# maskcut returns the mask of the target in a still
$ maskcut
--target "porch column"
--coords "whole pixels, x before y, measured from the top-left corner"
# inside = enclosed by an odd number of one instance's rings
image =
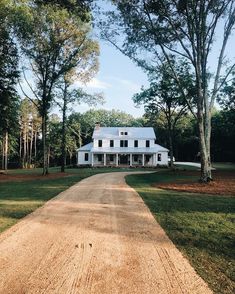
[[[118,154],[116,154],[116,166],[118,166]]]
[[[106,153],[104,153],[104,166],[106,166]]]
[[[94,164],[94,155],[95,154],[91,153],[91,165],[93,168]]]
[[[146,155],[142,154],[142,166],[146,165],[145,164],[145,156]]]
[[[132,154],[130,154],[130,166],[132,166]]]

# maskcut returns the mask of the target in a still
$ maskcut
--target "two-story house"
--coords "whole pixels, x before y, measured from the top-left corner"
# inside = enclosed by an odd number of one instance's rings
[[[168,165],[168,149],[165,148],[155,143],[156,137],[153,128],[149,127],[102,127],[98,124],[96,124],[93,134],[93,142],[90,143],[78,149],[78,165],[103,166],[147,166]]]

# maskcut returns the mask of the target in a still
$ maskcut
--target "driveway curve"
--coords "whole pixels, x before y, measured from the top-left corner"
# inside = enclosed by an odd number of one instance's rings
[[[8,294],[39,293],[49,293],[64,294],[68,293],[89,294],[139,294],[198,293],[202,294],[212,293],[205,282],[198,276],[188,262],[176,248],[156,221],[137,193],[125,183],[124,176],[130,173],[110,173],[95,175],[78,183],[51,200],[4,233],[0,235],[0,293]]]

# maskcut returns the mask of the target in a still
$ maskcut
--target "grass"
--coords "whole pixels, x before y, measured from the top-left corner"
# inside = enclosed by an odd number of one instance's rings
[[[209,285],[212,290],[216,293],[226,294],[235,292],[235,197],[225,196],[215,196],[211,195],[182,192],[178,192],[154,188],[152,184],[158,182],[174,182],[175,180],[187,178],[184,171],[182,174],[172,172],[160,171],[150,175],[129,175],[126,179],[128,184],[135,188],[150,209],[157,220],[167,233],[170,238],[189,260],[198,273]]]
[[[67,177],[59,177],[52,179],[42,178],[44,179],[36,179],[24,181],[24,178],[20,181],[0,182],[0,233],[15,224],[20,219],[44,204],[44,203],[80,180],[98,173],[126,171],[131,170],[127,168],[81,168],[83,169],[75,168],[71,169],[67,169]],[[36,169],[27,169],[9,170],[8,174],[13,175],[25,175],[25,177],[32,175],[42,175],[42,169],[38,168]],[[56,173],[61,170],[58,168],[51,168],[49,173]]]

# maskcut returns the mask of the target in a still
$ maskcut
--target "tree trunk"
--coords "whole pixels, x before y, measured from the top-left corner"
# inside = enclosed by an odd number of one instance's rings
[[[4,166],[5,154],[5,137],[3,134],[2,145],[2,160],[1,167],[2,165],[2,170],[4,170]]]
[[[48,156],[47,139],[47,130],[46,115],[47,114],[43,113],[42,120],[42,133],[43,149],[43,175],[47,175],[48,173]]]
[[[62,139],[61,148],[62,152],[61,157],[62,161],[61,164],[61,172],[65,172],[66,160],[66,119],[67,101],[67,87],[65,86],[64,92],[63,107],[63,111],[62,128]]]
[[[26,168],[26,125],[24,122],[23,137],[23,168]]]
[[[199,137],[200,147],[201,165],[201,174],[200,181],[204,183],[206,183],[210,181],[211,179],[211,175],[209,163],[209,159],[207,150],[205,133],[203,117],[203,115],[202,111],[199,110],[198,113],[198,119]]]
[[[7,171],[8,167],[8,131],[5,131],[3,137],[2,153],[2,169],[6,171]]]
[[[36,162],[37,148],[37,131],[35,128],[34,146],[34,167],[36,167]]]
[[[173,153],[173,137],[172,132],[173,131],[169,130],[169,140],[170,156],[170,167],[172,170],[174,166]]]
[[[5,163],[4,170],[6,170],[7,172],[8,166],[8,133],[6,130],[5,137]]]
[[[19,147],[19,156],[21,167],[22,165],[22,132],[20,129]]]
[[[172,118],[171,114],[170,107],[168,108],[167,123],[168,138],[169,144],[170,157],[170,161],[169,165],[172,170],[174,166],[173,155],[173,137],[172,122],[171,123]]]
[[[209,180],[212,180],[211,163],[211,149],[210,151],[211,143],[211,112],[208,110],[205,117],[205,134],[206,146],[208,162],[209,169],[208,173],[209,177]]]
[[[33,141],[34,137],[33,139],[34,133],[33,129],[34,125],[33,127],[33,122],[32,120],[31,131],[30,145],[29,152],[29,164],[31,168],[32,162],[32,153],[33,145]]]

